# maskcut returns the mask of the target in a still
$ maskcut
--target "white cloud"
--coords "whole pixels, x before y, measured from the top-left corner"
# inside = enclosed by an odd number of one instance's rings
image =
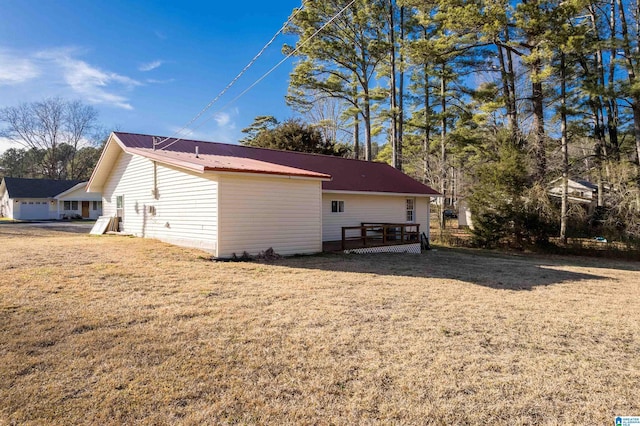
[[[35,57],[50,65],[55,65],[65,83],[75,92],[88,102],[96,104],[107,104],[129,110],[133,109],[127,98],[120,92],[129,90],[142,84],[133,79],[113,72],[102,70],[74,57],[75,49],[62,48],[37,52]]]
[[[165,62],[160,60],[156,60],[148,63],[141,64],[138,69],[141,71],[145,72],[153,70],[161,66],[161,65]]]
[[[21,145],[14,142],[11,142],[8,138],[2,137],[0,137],[0,155],[10,148],[24,148]]]
[[[222,112],[218,113],[216,113],[213,117],[219,127],[224,127],[228,125],[231,120],[231,118],[230,114]]]
[[[190,131],[188,130],[182,131],[179,136],[185,139],[189,139],[216,142],[231,143],[238,143],[239,135],[236,129],[236,124],[235,119],[239,116],[239,112],[238,108],[234,108],[228,112],[217,112],[208,118],[204,118],[194,124],[195,130]],[[172,136],[183,128],[175,126],[169,129]],[[212,118],[215,122],[214,126],[206,122]]]
[[[129,77],[97,67],[79,58],[82,53],[78,48],[61,47],[34,52],[27,52],[8,50],[0,48],[0,86],[14,86],[28,81],[29,85],[20,87],[20,98],[25,99],[28,92],[42,96],[57,96],[62,95],[79,97],[83,102],[108,105],[129,110],[133,109],[128,97],[127,93],[142,83]],[[3,96],[12,96],[7,92]]]
[[[160,79],[146,79],[145,81],[150,84],[166,84],[174,82],[176,80],[173,78],[169,78],[171,79],[158,80]]]
[[[0,85],[12,85],[22,83],[37,77],[40,73],[36,65],[29,58],[17,58],[10,54],[0,51]]]

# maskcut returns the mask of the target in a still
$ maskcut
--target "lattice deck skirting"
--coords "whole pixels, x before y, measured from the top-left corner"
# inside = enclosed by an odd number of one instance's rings
[[[420,243],[412,243],[410,244],[394,245],[363,248],[351,249],[344,250],[344,253],[349,254],[359,254],[382,253],[403,253],[420,254],[421,250]]]

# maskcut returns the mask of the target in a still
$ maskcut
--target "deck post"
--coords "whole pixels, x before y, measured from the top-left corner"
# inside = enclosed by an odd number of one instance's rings
[[[344,227],[342,227],[342,232],[341,247],[343,252],[346,249],[345,244],[345,231],[346,231]]]

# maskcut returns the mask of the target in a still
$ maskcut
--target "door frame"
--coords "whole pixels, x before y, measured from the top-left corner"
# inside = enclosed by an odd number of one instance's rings
[[[81,208],[81,217],[85,219],[90,218],[90,202],[88,201],[82,201]],[[85,216],[85,212],[86,210],[86,214]]]

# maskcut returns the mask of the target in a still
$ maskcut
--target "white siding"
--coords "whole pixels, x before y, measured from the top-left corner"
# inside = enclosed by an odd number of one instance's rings
[[[102,201],[102,195],[98,192],[86,192],[86,186],[81,187],[63,195],[63,196],[57,198],[59,202],[52,206],[55,210],[52,215],[53,218],[57,218],[64,215],[70,216],[82,214],[82,201],[89,202],[89,219],[97,219],[102,213],[102,209],[100,206],[97,210],[93,210],[93,201]],[[78,208],[75,210],[64,210],[64,201],[78,201]]]
[[[65,194],[57,199],[62,200],[69,200],[90,201],[101,201],[101,193],[97,192],[86,192],[86,186],[81,187],[75,190]]]
[[[0,198],[0,217],[14,218],[13,214],[14,208],[14,200],[9,198],[9,195],[7,191],[3,191],[2,195]]]
[[[103,193],[103,215],[116,216],[116,196],[124,195],[124,220],[123,231],[138,236],[156,238],[173,244],[204,249],[216,255],[217,245],[217,201],[218,183],[215,176],[199,174],[158,164],[156,168],[158,198],[154,197],[154,162],[142,157],[121,153],[104,186]]]
[[[341,240],[341,231],[343,226],[360,226],[362,222],[379,223],[407,223],[406,198],[415,198],[415,223],[420,224],[420,232],[424,232],[428,237],[429,211],[429,197],[419,197],[396,195],[368,195],[331,193],[327,192],[322,195],[323,234],[322,235],[323,241],[336,241]],[[335,213],[331,212],[331,200],[344,201],[344,212]]]
[[[252,255],[271,248],[280,255],[322,252],[321,231],[321,182],[317,180],[289,179],[261,175],[251,176],[225,175],[220,177],[219,205],[220,209],[219,234],[219,257],[227,257],[235,253],[239,256],[245,251]]]
[[[46,220],[51,218],[50,213],[50,200],[46,198],[21,198],[17,201],[12,199],[13,205],[13,219],[18,220]]]

